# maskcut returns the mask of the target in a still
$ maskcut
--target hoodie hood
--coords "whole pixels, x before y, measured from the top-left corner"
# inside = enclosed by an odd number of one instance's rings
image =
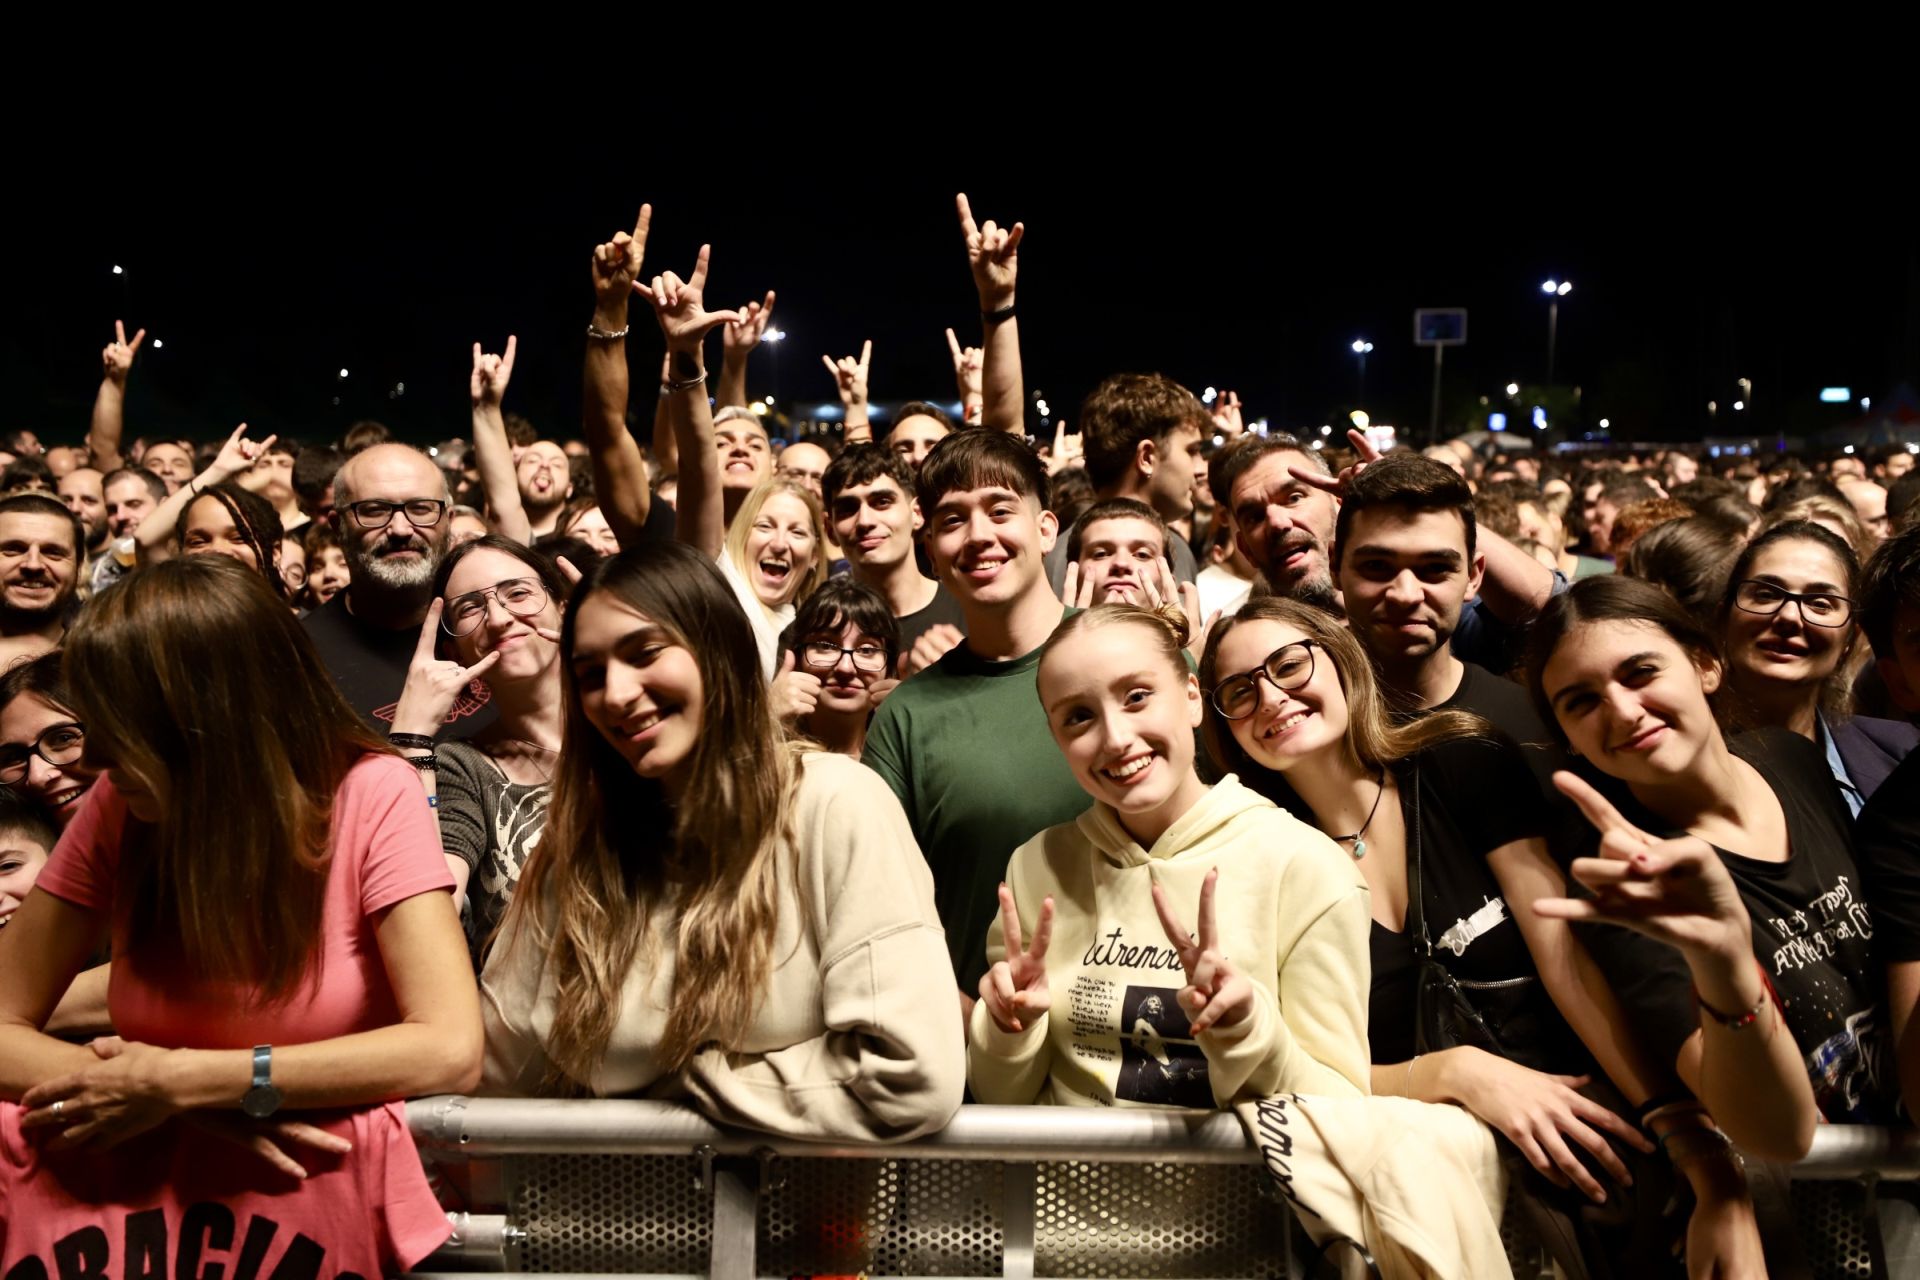
[[[1143,848],[1123,827],[1113,807],[1098,802],[1076,819],[1078,830],[1111,864],[1122,867],[1137,866],[1160,860],[1208,858],[1233,841],[1241,819],[1248,813],[1277,809],[1273,802],[1242,785],[1231,773],[1207,790],[1202,799],[1172,824],[1150,849]]]

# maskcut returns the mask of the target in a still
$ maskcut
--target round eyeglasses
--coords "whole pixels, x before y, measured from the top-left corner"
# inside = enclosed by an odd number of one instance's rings
[[[1846,597],[1830,593],[1795,593],[1767,581],[1749,579],[1738,584],[1735,595],[1735,605],[1745,612],[1762,616],[1777,615],[1790,600],[1798,606],[1801,618],[1806,624],[1826,628],[1844,627],[1853,619],[1853,602]]]
[[[24,781],[30,770],[32,757],[37,756],[49,765],[58,768],[78,761],[84,751],[85,734],[82,726],[73,721],[48,726],[30,745],[9,744],[0,747],[0,783],[14,785]]]
[[[508,613],[518,618],[526,618],[539,614],[547,605],[547,594],[537,578],[528,577],[502,581],[489,588],[464,594],[449,601],[444,610],[441,626],[449,634],[456,637],[466,636],[478,628],[488,617],[490,599],[497,600]]]
[[[1230,721],[1250,717],[1259,705],[1258,679],[1264,678],[1280,691],[1298,690],[1312,679],[1315,661],[1313,651],[1318,645],[1316,641],[1291,642],[1275,650],[1257,668],[1227,678],[1216,684],[1211,695],[1212,705],[1219,714]]]
[[[350,503],[346,508],[358,526],[365,529],[384,529],[389,525],[396,513],[403,511],[409,524],[417,528],[429,528],[438,524],[449,505],[443,500],[414,499],[403,502],[369,500]]]
[[[830,641],[810,641],[803,646],[801,655],[806,666],[815,670],[828,670],[837,665],[843,655],[850,656],[855,670],[871,674],[885,671],[887,667],[887,654],[884,646],[867,643],[848,648]]]

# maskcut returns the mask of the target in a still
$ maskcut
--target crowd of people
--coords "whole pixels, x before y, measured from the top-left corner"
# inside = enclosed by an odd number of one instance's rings
[[[1231,393],[1209,405],[1158,373],[1107,377],[1050,440],[1027,439],[1016,294],[1024,226],[977,222],[963,195],[956,213],[981,312],[978,348],[949,331],[959,415],[929,399],[871,412],[872,349],[823,362],[846,411],[840,438],[774,441],[747,388],[777,297],[712,310],[705,245],[684,277],[645,261],[652,209],[592,252],[581,431],[546,435],[506,410],[518,343],[473,348],[470,433],[425,452],[364,421],[333,443],[127,435],[126,392],[145,335],[116,326],[84,444],[46,448],[27,430],[0,440],[0,1260],[7,1275],[90,1274],[242,1248],[358,1274],[411,1268],[447,1235],[398,1104],[431,1092],[680,1098],[724,1124],[824,1140],[898,1141],[940,1128],[967,1097],[990,1103],[1247,1109],[1274,1098],[1314,1099],[1330,1151],[1357,1125],[1472,1136],[1567,1273],[1794,1274],[1795,1243],[1763,1231],[1780,1168],[1806,1153],[1817,1124],[1899,1124],[1920,1085],[1920,482],[1910,454],[1706,458],[1693,449],[1546,456],[1482,443],[1390,450],[1249,430]],[[630,396],[633,325],[664,340],[650,431]],[[1299,1193],[1306,1222],[1339,1224],[1339,1206]]]

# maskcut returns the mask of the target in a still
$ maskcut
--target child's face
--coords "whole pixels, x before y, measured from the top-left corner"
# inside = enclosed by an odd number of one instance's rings
[[[5,927],[32,887],[48,858],[48,850],[37,841],[20,833],[0,833],[0,927]]]

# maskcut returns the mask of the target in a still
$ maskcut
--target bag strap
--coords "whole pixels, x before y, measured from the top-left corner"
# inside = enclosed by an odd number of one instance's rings
[[[1409,853],[1409,924],[1417,937],[1424,957],[1432,959],[1433,946],[1428,933],[1423,898],[1423,878],[1420,810],[1420,786],[1419,759],[1417,755],[1410,760],[1408,785],[1411,790],[1411,818],[1406,820],[1406,841]]]

